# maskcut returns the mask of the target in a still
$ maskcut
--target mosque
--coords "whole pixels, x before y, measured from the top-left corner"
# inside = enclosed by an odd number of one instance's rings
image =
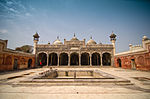
[[[89,41],[85,42],[85,39],[81,40],[78,39],[74,34],[73,38],[70,39],[72,40],[68,40],[64,39],[64,43],[59,40],[59,36],[51,45],[50,43],[46,44],[38,44],[39,38],[40,37],[38,33],[37,32],[34,36],[33,34],[34,40],[34,50],[33,54],[35,54],[36,58],[36,65],[39,66],[59,66],[74,67],[90,66],[88,67],[108,66],[112,66],[114,65],[114,61],[115,47],[116,36],[112,31],[112,34],[110,36],[110,42],[111,40],[112,44],[97,44],[91,37]]]
[[[110,66],[128,69],[145,70],[150,71],[150,40],[147,36],[143,36],[142,41],[142,45],[135,45],[129,44],[129,51],[119,53],[115,54],[115,46],[116,36],[113,32],[110,36],[110,40],[113,44],[103,44],[101,43],[97,44],[91,37],[89,41],[86,42],[85,39],[81,40],[78,39],[75,35],[69,40],[64,39],[64,42],[61,42],[57,36],[57,38],[52,44],[48,43],[49,44],[38,44],[39,38],[40,37],[38,33],[33,34],[34,40],[34,49],[33,54],[29,53],[26,53],[14,50],[7,48],[7,44],[8,40],[1,40],[0,38],[0,71],[15,70],[21,69],[34,68],[39,66],[41,67],[45,66],[62,67],[99,67]]]

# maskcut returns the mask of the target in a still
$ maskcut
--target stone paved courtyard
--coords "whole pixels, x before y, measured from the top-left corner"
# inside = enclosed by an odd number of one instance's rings
[[[0,73],[0,99],[42,99],[40,98],[47,99],[96,99],[150,99],[150,72],[142,71],[131,70],[118,68],[108,67],[102,67],[100,68],[56,68],[59,70],[72,70],[70,69],[77,70],[99,70],[106,73],[119,77],[132,81],[129,83],[120,84],[110,83],[103,83],[96,85],[64,85],[60,86],[62,85],[56,86],[58,85],[52,85],[48,83],[40,83],[24,84],[20,83],[20,81],[37,74],[43,71],[49,69],[47,68],[42,68],[26,70],[12,71]]]

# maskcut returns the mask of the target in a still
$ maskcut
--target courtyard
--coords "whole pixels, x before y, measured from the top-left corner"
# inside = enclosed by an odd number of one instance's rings
[[[48,82],[22,82],[25,81],[29,78],[33,77],[36,75],[38,75],[44,71],[46,71],[50,69],[48,67],[44,67],[42,68],[33,69],[2,72],[0,74],[0,99],[42,99],[40,98],[49,99],[77,99],[75,98],[84,99],[101,99],[99,98],[106,99],[149,99],[150,95],[150,72],[145,71],[141,71],[118,68],[110,67],[89,68],[59,68],[53,68],[53,70],[58,69],[56,70],[62,71],[66,70],[71,71],[71,70],[78,71],[91,71],[91,70],[95,71],[99,71],[104,75],[108,74],[114,77],[119,78],[126,80],[126,82],[116,82],[120,80],[117,79],[111,82],[103,82],[93,83],[87,82],[85,85],[85,82],[79,83],[78,82],[72,83],[58,83],[52,82],[54,83]]]

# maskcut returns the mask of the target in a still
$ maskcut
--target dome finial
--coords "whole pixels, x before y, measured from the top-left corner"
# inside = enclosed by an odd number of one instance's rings
[[[89,38],[92,39],[92,36]]]
[[[57,36],[57,39],[59,39],[59,36]]]
[[[112,35],[114,31],[112,29]]]
[[[75,34],[74,32],[74,36],[75,38]]]

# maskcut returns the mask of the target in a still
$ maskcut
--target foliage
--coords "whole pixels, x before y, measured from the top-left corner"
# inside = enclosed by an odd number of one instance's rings
[[[33,46],[28,45],[24,45],[20,47],[18,47],[14,50],[18,51],[22,51],[28,53],[32,53],[33,51]]]

